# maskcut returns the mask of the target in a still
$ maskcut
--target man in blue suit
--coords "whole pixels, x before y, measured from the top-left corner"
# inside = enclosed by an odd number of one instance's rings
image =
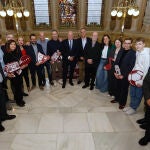
[[[69,70],[69,82],[72,87],[74,85],[72,79],[73,79],[73,75],[74,71],[77,61],[78,53],[77,42],[74,38],[73,40],[74,36],[73,38],[73,33],[74,32],[70,31],[68,33],[68,38],[62,41],[61,45],[61,49],[60,50],[62,55],[62,59],[63,75],[63,83],[62,88],[65,88],[66,84],[67,75],[68,73],[68,68]]]
[[[42,70],[44,66],[38,62],[38,52],[42,53],[43,55],[44,53],[41,45],[37,43],[36,36],[35,34],[31,34],[30,37],[30,44],[27,49],[27,54],[31,57],[31,61],[29,65],[30,72],[31,74],[32,86],[31,90],[35,88],[36,86],[36,74],[37,72],[38,80],[39,87],[42,91],[44,88],[42,83],[43,79]]]

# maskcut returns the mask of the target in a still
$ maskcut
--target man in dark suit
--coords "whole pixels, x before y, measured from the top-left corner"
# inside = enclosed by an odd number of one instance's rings
[[[87,44],[85,47],[85,55],[84,53],[85,61],[85,85],[81,88],[87,88],[90,84],[90,90],[93,90],[94,89],[94,85],[95,79],[97,68],[99,64],[100,56],[101,52],[100,54],[100,43],[96,40],[98,40],[98,34],[97,32],[93,32],[92,37],[92,41],[91,41],[88,43]]]
[[[79,75],[78,84],[79,84],[84,80],[85,66],[84,54],[86,45],[88,44],[86,43],[88,43],[92,40],[90,38],[86,37],[86,29],[85,28],[81,28],[80,31],[81,37],[77,39],[77,44],[79,52],[79,54],[78,58],[79,56],[78,61],[79,71]]]
[[[38,52],[42,53],[43,55],[44,53],[42,47],[40,44],[37,44],[36,37],[36,35],[35,34],[31,34],[30,37],[30,44],[27,49],[27,54],[31,57],[31,61],[29,65],[29,67],[31,75],[32,85],[31,89],[34,89],[36,86],[36,74],[37,72],[38,80],[39,87],[42,91],[44,88],[42,82],[43,81],[43,77],[42,70],[44,66],[38,62]]]
[[[63,75],[63,83],[62,88],[65,88],[66,84],[67,75],[68,73],[68,68],[69,70],[69,82],[72,87],[74,85],[72,81],[73,77],[74,70],[77,62],[77,58],[78,54],[77,44],[76,40],[73,39],[73,33],[74,32],[70,31],[68,33],[68,39],[63,40],[61,45],[61,49],[60,50],[62,55],[62,59]]]
[[[115,73],[115,77],[117,78],[117,84],[115,97],[115,101],[118,101],[119,103],[119,109],[123,109],[125,106],[127,101],[128,91],[129,84],[128,79],[128,75],[132,70],[134,66],[136,57],[136,52],[131,48],[132,44],[132,39],[130,38],[126,38],[124,41],[123,46],[124,44],[124,49],[119,51],[119,52],[116,59],[115,64],[116,65],[118,65],[120,69],[120,74]]]

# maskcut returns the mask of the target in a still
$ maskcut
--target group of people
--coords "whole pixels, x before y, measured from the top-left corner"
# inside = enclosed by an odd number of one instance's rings
[[[39,38],[38,40],[35,34],[29,34],[30,42],[25,43],[23,37],[19,37],[16,42],[12,34],[7,34],[5,45],[1,46],[0,53],[0,90],[1,94],[0,107],[0,118],[1,132],[4,128],[1,124],[2,121],[15,118],[15,115],[8,115],[6,111],[6,103],[9,99],[6,88],[7,79],[10,79],[11,87],[16,104],[21,107],[26,106],[23,97],[29,95],[24,92],[23,78],[24,77],[28,92],[36,87],[36,75],[37,73],[39,89],[43,90],[46,83],[45,72],[45,67],[46,69],[50,85],[54,85],[54,81],[62,78],[62,89],[66,87],[67,79],[68,77],[70,86],[74,86],[73,79],[75,68],[78,64],[79,72],[79,76],[77,80],[77,84],[84,82],[83,89],[89,87],[90,91],[94,89],[94,87],[104,93],[108,91],[108,95],[112,97],[111,103],[119,103],[119,109],[122,109],[126,114],[130,115],[135,113],[141,102],[144,93],[146,109],[146,113],[145,118],[137,122],[142,124],[145,128],[147,130],[145,136],[149,135],[147,139],[146,144],[150,141],[150,116],[149,118],[150,112],[150,95],[146,93],[150,93],[149,75],[150,69],[150,52],[148,48],[145,48],[145,42],[144,38],[136,38],[135,45],[136,50],[133,49],[132,44],[132,38],[125,38],[123,42],[121,38],[116,38],[113,44],[109,35],[107,34],[103,35],[101,42],[98,42],[98,32],[93,32],[90,38],[86,36],[86,28],[80,28],[80,38],[75,39],[72,31],[69,31],[66,39],[62,40],[59,36],[57,30],[52,30],[51,35],[51,41],[45,38],[44,32],[39,32]],[[19,62],[21,57],[27,55],[31,58],[31,62],[20,67],[20,72],[7,72],[3,69],[5,65],[16,61]],[[128,80],[128,76],[131,71],[140,71],[143,73],[140,80],[136,81],[136,85],[131,84]],[[50,58],[48,60],[42,63],[38,61],[39,53]],[[128,92],[130,88],[130,107],[125,107],[127,102]],[[29,77],[29,70],[31,76],[32,86],[30,86]],[[142,139],[139,143],[144,145]]]

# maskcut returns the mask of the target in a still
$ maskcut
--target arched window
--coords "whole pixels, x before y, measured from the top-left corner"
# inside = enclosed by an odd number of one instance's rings
[[[104,7],[104,0],[87,0],[87,10],[86,25],[89,26],[101,26],[101,28],[103,23]]]
[[[33,7],[34,13],[33,11],[34,17],[34,26],[37,27],[49,27],[50,25],[50,21],[51,23],[50,18],[50,0],[33,0]]]

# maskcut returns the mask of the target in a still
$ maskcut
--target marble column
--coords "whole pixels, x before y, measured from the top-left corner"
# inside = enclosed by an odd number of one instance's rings
[[[32,7],[31,4],[30,0],[24,0],[24,7],[27,8],[30,13],[30,15],[27,19],[26,17],[26,30],[28,31],[32,31],[31,18],[32,20],[31,13],[32,8],[30,7]]]
[[[115,26],[114,31],[121,31],[121,19],[120,19],[116,17],[116,22]]]
[[[2,35],[7,33],[5,32],[7,31],[6,28],[5,22],[5,18],[0,18],[0,32]]]
[[[78,0],[79,5],[78,4],[79,10],[78,14],[79,12],[78,17],[78,22],[79,20],[78,24],[79,28],[84,27],[86,24],[86,12],[87,4],[87,0],[84,0],[80,1]]]
[[[147,0],[141,0],[143,1],[139,0],[136,0],[136,4],[139,6],[139,10],[140,12],[139,16],[135,17],[133,15],[132,19],[132,23],[131,26],[130,31],[138,31],[136,32],[141,31],[141,28],[144,15],[144,11],[142,11],[146,9],[145,8]]]
[[[146,32],[150,33],[150,12],[149,14],[150,10],[150,0],[148,2],[147,0],[147,5],[144,18],[143,24],[142,31],[148,33]]]
[[[113,4],[113,0],[105,0],[105,6],[104,19],[104,29],[105,31],[109,31],[110,30],[111,18],[111,12]]]
[[[58,9],[58,1],[52,0],[51,3],[51,12],[50,10],[51,16],[51,21],[52,29],[58,29],[58,25],[59,27],[58,22],[59,18]]]

